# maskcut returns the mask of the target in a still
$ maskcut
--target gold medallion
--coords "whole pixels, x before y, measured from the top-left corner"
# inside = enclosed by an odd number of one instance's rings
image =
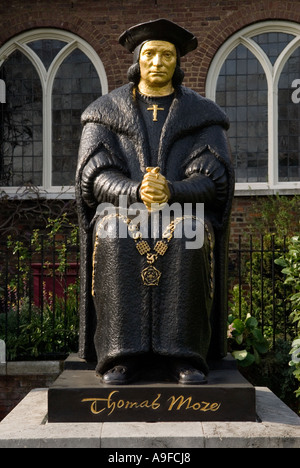
[[[152,265],[151,265],[141,271],[143,272],[141,274],[143,280],[143,284],[147,286],[157,286],[159,282],[159,280],[161,276],[161,272]]]

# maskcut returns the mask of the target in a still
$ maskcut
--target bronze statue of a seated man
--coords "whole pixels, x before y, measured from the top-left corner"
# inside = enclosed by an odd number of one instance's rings
[[[233,172],[226,134],[229,125],[226,116],[217,105],[182,85],[184,74],[180,67],[180,57],[197,48],[197,39],[187,30],[167,20],[162,19],[134,26],[120,35],[120,43],[134,54],[134,62],[128,73],[130,83],[100,98],[89,106],[82,116],[83,130],[76,179],[76,192],[80,227],[81,249],[80,357],[89,360],[97,359],[96,371],[105,383],[124,384],[136,380],[140,372],[152,362],[165,367],[167,374],[183,384],[201,384],[206,382],[208,357],[220,358],[226,356],[226,328],[227,252],[230,212],[233,193]],[[133,206],[143,206],[149,229],[141,233],[141,225],[135,222],[127,209]],[[197,225],[203,232],[202,244],[187,247],[187,232],[196,232]],[[181,214],[174,214],[167,226],[162,226],[165,208],[181,207]],[[204,204],[204,215],[200,220],[197,209]],[[105,210],[105,206],[115,208],[112,212]],[[184,214],[186,205],[190,210],[189,215]],[[175,236],[180,226],[182,235]],[[154,218],[157,225],[153,231]],[[125,199],[125,206],[119,201]]]

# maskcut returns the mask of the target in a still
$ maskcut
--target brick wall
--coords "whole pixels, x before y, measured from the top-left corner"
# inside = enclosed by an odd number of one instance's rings
[[[32,389],[39,388],[48,388],[50,384],[54,382],[55,378],[51,375],[20,375],[16,376],[0,376],[0,422]]]
[[[102,59],[107,74],[110,90],[126,82],[126,73],[131,61],[131,57],[118,43],[118,38],[121,32],[132,25],[160,17],[165,17],[181,24],[192,31],[199,38],[199,48],[182,60],[182,64],[186,74],[185,84],[200,93],[204,93],[206,75],[211,61],[219,47],[233,34],[238,30],[250,24],[260,21],[274,19],[296,21],[300,22],[300,4],[298,0],[223,0],[188,0],[184,2],[180,0],[150,0],[146,3],[142,0],[112,0],[105,2],[101,0],[50,0],[13,0],[0,3],[0,45],[15,35],[27,30],[40,27],[50,27],[68,30],[80,36],[92,45]]]
[[[254,201],[252,197],[236,197],[233,201],[232,211],[231,218],[230,243],[230,247],[233,248],[238,245],[239,237],[240,235],[244,235],[251,232],[251,227],[253,215],[252,213]]]
[[[6,364],[0,364],[0,422],[32,389],[39,388],[47,388],[56,380],[62,369],[62,363],[58,361],[46,361],[42,362],[36,361],[30,362],[9,362]]]

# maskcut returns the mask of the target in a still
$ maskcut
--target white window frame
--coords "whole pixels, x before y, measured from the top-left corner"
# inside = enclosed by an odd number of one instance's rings
[[[228,39],[221,47],[216,54],[210,66],[207,77],[206,84],[206,96],[215,101],[216,97],[217,82],[222,66],[229,55],[237,46],[241,44],[248,48],[259,61],[264,70],[268,86],[268,182],[246,183],[235,183],[235,195],[252,195],[255,191],[255,195],[276,194],[291,194],[300,193],[300,182],[278,182],[278,85],[281,73],[287,61],[295,50],[300,46],[300,25],[296,23],[284,21],[265,21],[247,27],[238,32]],[[275,32],[295,35],[295,39],[291,41],[278,57],[274,65],[273,65],[266,54],[262,49],[251,37],[261,34]]]
[[[54,81],[58,70],[60,66],[67,56],[77,48],[81,50],[92,62],[98,74],[101,85],[102,95],[108,93],[108,82],[104,67],[102,62],[95,50],[84,40],[74,34],[67,31],[47,28],[43,29],[36,29],[19,35],[13,38],[5,44],[0,50],[0,67],[9,56],[17,50],[23,53],[31,62],[37,71],[41,82],[43,97],[43,179],[42,186],[39,186],[39,193],[47,198],[74,198],[75,194],[74,186],[55,186],[51,185],[52,177],[52,93]],[[48,39],[63,41],[67,43],[53,60],[48,70],[47,70],[39,57],[27,44],[31,42],[44,39]],[[24,196],[20,191],[20,187],[0,187],[0,190],[10,196],[19,197]]]

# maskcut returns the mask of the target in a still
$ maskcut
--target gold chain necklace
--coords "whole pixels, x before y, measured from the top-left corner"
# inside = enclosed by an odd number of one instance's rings
[[[158,286],[161,273],[153,264],[160,256],[164,256],[168,249],[168,245],[172,238],[176,227],[179,223],[186,219],[193,219],[201,221],[200,219],[192,215],[187,215],[175,218],[166,228],[162,235],[163,239],[156,242],[154,248],[154,252],[151,252],[151,248],[148,242],[142,238],[142,234],[139,229],[137,224],[133,224],[131,219],[118,213],[114,213],[106,216],[101,220],[98,226],[95,242],[93,256],[93,266],[92,289],[92,295],[95,295],[94,287],[95,283],[94,279],[96,263],[96,252],[99,242],[99,238],[98,233],[101,227],[105,225],[106,222],[113,218],[118,218],[125,222],[128,226],[128,230],[132,232],[132,236],[135,242],[136,247],[140,255],[146,255],[146,259],[148,266],[142,270],[141,277],[145,286]]]

